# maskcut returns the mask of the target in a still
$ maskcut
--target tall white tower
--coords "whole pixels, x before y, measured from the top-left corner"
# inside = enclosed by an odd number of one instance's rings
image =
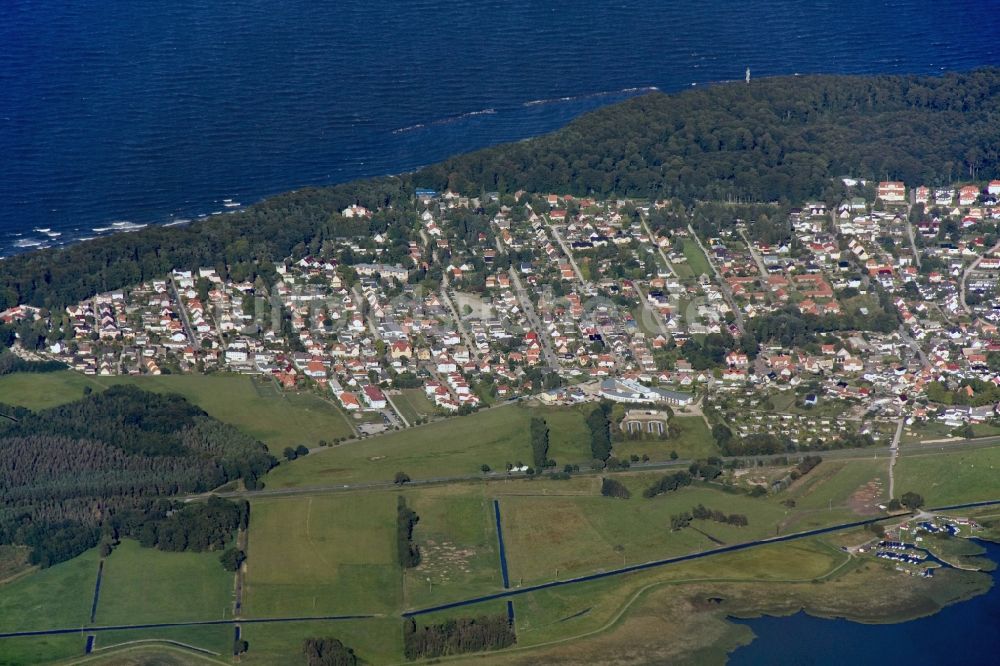
[[[749,84],[751,75],[750,69],[748,66],[746,69],[745,76],[745,80],[747,84]]]

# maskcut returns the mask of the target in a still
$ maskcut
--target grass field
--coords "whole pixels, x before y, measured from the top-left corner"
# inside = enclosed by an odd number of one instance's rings
[[[217,552],[165,552],[150,548],[143,548],[134,540],[123,540],[105,562],[100,599],[95,620],[100,625],[134,624],[191,620],[223,619],[232,617],[233,591],[233,574],[224,570],[219,561]]]
[[[426,395],[423,389],[418,388],[416,389],[406,389],[402,390],[396,395],[392,395],[393,402],[411,424],[418,418],[423,418],[438,413],[438,410]]]
[[[84,625],[89,619],[91,605],[98,567],[98,554],[95,548],[73,559],[36,572],[0,587],[0,632],[79,626]]]
[[[4,639],[0,640],[0,666],[24,666],[32,664],[48,664],[84,654],[85,640],[84,635],[60,635],[58,636],[24,637]]]
[[[766,499],[752,499],[707,488],[688,488],[651,499],[641,497],[642,489],[655,477],[642,475],[627,479],[634,497],[628,500],[609,499],[595,494],[587,496],[560,496],[544,495],[503,497],[501,507],[509,566],[513,582],[533,583],[558,577],[567,577],[711,548],[719,545],[699,530],[724,543],[736,543],[774,534],[775,527],[785,515],[785,509]],[[742,528],[708,521],[694,521],[691,528],[674,532],[670,530],[670,516],[688,511],[697,504],[729,513],[745,513],[750,525]]]
[[[279,393],[268,387],[259,392],[249,377],[234,375],[170,375],[131,377],[89,377],[70,371],[45,374],[17,373],[0,377],[0,394],[2,401],[35,409],[50,407],[80,398],[86,385],[97,391],[118,383],[130,383],[146,390],[162,393],[179,393],[219,420],[234,425],[271,446],[278,454],[283,447],[303,443],[314,447],[320,439],[330,440],[351,435],[352,431],[344,416],[336,407],[311,394]]]
[[[11,579],[16,576],[24,575],[30,568],[28,561],[28,556],[30,551],[27,547],[7,545],[0,545],[0,584]]]
[[[164,655],[175,655],[177,662],[161,662],[159,655],[154,661],[152,657],[139,658],[135,652],[122,650],[129,645],[138,646],[144,645],[135,641],[175,641],[217,653],[216,663],[220,660],[227,662],[231,661],[234,633],[232,627],[227,625],[201,626],[101,632],[96,637],[94,649],[99,654],[105,651],[109,653],[104,659],[100,659],[97,663],[102,665],[121,664],[154,664],[158,666],[172,663],[183,664],[201,664],[200,660],[191,660],[199,653],[189,652],[174,652],[168,648]],[[151,645],[146,650],[158,649]],[[159,646],[158,650],[163,651],[165,647]]]
[[[895,485],[897,497],[903,493],[911,491],[922,495],[929,506],[952,504],[1000,498],[1000,446],[932,455],[908,455],[904,452],[897,461],[895,469]]]
[[[250,650],[240,658],[240,664],[276,666],[305,663],[302,653],[302,643],[307,638],[330,637],[336,638],[355,651],[365,664],[385,664],[402,662],[402,620],[397,617],[386,617],[360,620],[292,623],[286,624],[243,624],[243,636],[250,646]]]
[[[16,373],[0,376],[0,402],[26,407],[30,409],[42,409],[55,406],[81,398],[85,387],[89,387],[93,390],[101,390],[105,386],[96,378],[91,378],[75,372],[67,370],[53,373]]]
[[[0,585],[0,632],[83,626],[88,623],[99,558],[95,548],[72,560],[29,574],[12,582]],[[84,637],[79,635],[64,635],[0,640],[0,665],[47,663],[83,653]]]
[[[561,464],[590,460],[589,435],[585,437],[582,412],[571,408],[533,408],[511,405],[434,423],[332,448],[280,466],[268,475],[267,484],[272,488],[391,480],[397,471],[404,471],[414,479],[478,473],[483,463],[495,470],[504,470],[506,463],[531,462],[528,429],[531,415],[545,416],[550,426],[550,456]]]
[[[357,493],[349,495],[305,497],[260,500],[252,502],[244,608],[247,617],[294,615],[348,614],[387,612],[397,609],[401,601],[401,578],[395,553],[396,498],[392,493]]]
[[[888,460],[874,460],[826,461],[815,468],[788,491],[787,496],[794,499],[798,508],[813,509],[827,509],[832,506],[844,508],[848,506],[854,493],[870,482],[876,481],[881,489],[880,501],[888,501]]]
[[[674,416],[670,422],[680,427],[680,435],[672,438],[614,442],[614,453],[618,458],[627,459],[632,455],[648,455],[652,461],[667,461],[672,451],[676,451],[679,457],[685,459],[705,458],[720,454],[718,447],[711,435],[711,432],[701,416]]]
[[[683,253],[687,260],[688,265],[696,277],[706,274],[711,275],[712,271],[707,259],[696,242],[692,238],[684,241]]]
[[[536,409],[536,415],[545,419],[550,431],[549,433],[550,445],[548,455],[550,459],[555,460],[560,467],[567,463],[578,463],[590,459],[590,432],[585,422],[586,413],[593,408],[593,405],[580,407],[553,407]],[[530,463],[530,452],[524,462]],[[529,448],[526,442],[525,449]]]

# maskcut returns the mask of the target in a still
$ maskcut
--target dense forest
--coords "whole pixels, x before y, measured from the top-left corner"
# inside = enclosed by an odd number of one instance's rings
[[[99,531],[112,526],[124,536],[134,536],[145,544],[169,550],[202,550],[221,546],[232,529],[244,519],[237,509],[216,504],[210,508],[186,507],[179,512],[165,498],[182,493],[204,492],[235,479],[243,479],[248,487],[259,487],[259,479],[276,463],[263,444],[212,418],[179,396],[149,393],[130,386],[119,386],[65,405],[37,412],[0,404],[0,474],[0,543],[20,543],[33,547],[32,562],[48,564],[67,559],[96,544]]]
[[[413,223],[412,197],[415,187],[452,188],[466,193],[530,191],[662,198],[673,197],[687,205],[706,200],[793,201],[816,197],[836,204],[844,192],[834,177],[842,175],[934,185],[963,178],[983,180],[1000,176],[1000,122],[1000,68],[934,77],[898,76],[853,77],[837,76],[781,77],[708,87],[671,95],[655,93],[587,114],[558,131],[535,139],[481,150],[399,177],[383,177],[323,188],[308,188],[273,197],[234,215],[221,215],[184,227],[155,227],[74,245],[16,256],[0,262],[0,310],[22,302],[56,309],[101,292],[161,276],[173,268],[216,267],[221,275],[243,279],[271,270],[271,262],[292,254],[318,253],[329,238],[368,234]],[[338,212],[354,202],[373,208],[392,206],[367,220],[345,219]]]

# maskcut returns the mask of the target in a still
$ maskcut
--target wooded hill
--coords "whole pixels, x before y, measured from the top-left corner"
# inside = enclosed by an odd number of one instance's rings
[[[305,189],[273,197],[240,213],[216,216],[187,227],[154,227],[57,249],[38,251],[0,261],[0,310],[22,302],[58,309],[97,293],[165,275],[172,268],[216,267],[220,274],[242,279],[270,270],[271,262],[293,254],[318,253],[327,238],[372,234],[396,225],[413,223],[413,188],[454,189],[464,193],[529,191],[646,198],[674,197],[687,204],[700,200],[798,201],[815,197],[836,204],[844,192],[835,177],[844,175],[933,185],[964,178],[983,180],[1000,177],[1000,68],[936,77],[894,76],[858,77],[836,76],[781,77],[714,86],[671,95],[656,93],[592,112],[547,136],[473,152],[404,176],[370,179],[330,187]],[[344,219],[338,212],[354,202],[372,209],[392,205],[370,220]]]
[[[250,488],[276,463],[264,445],[230,426],[218,422],[180,396],[149,393],[130,386],[119,386],[65,405],[37,412],[0,405],[0,494],[0,543],[18,543],[34,546],[33,561],[46,564],[71,557],[96,544],[99,528],[111,524],[137,536],[144,523],[164,520],[172,507],[156,501],[182,493],[203,492],[241,477]],[[154,532],[151,546],[158,541]]]

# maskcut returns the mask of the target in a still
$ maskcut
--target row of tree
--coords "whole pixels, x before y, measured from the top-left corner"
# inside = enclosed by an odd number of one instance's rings
[[[532,416],[529,429],[534,468],[539,471],[546,468],[555,466],[556,462],[548,458],[549,442],[549,427],[544,419]]]
[[[586,416],[586,421],[590,434],[590,444],[593,460],[607,461],[611,454],[612,449],[610,416],[611,410],[611,404],[607,401],[602,401]]]
[[[692,481],[692,475],[687,471],[682,471],[666,474],[650,486],[643,492],[643,496],[647,498],[652,498],[665,493],[671,492],[690,485]]]
[[[500,649],[512,646],[516,641],[515,629],[505,614],[498,615],[451,619],[439,624],[419,627],[411,617],[404,621],[404,654],[408,660],[431,659],[447,655]]]
[[[397,554],[399,563],[404,569],[417,567],[421,561],[421,554],[419,548],[413,541],[413,529],[419,520],[419,516],[413,510],[408,507],[404,498],[400,495],[397,499]]]

